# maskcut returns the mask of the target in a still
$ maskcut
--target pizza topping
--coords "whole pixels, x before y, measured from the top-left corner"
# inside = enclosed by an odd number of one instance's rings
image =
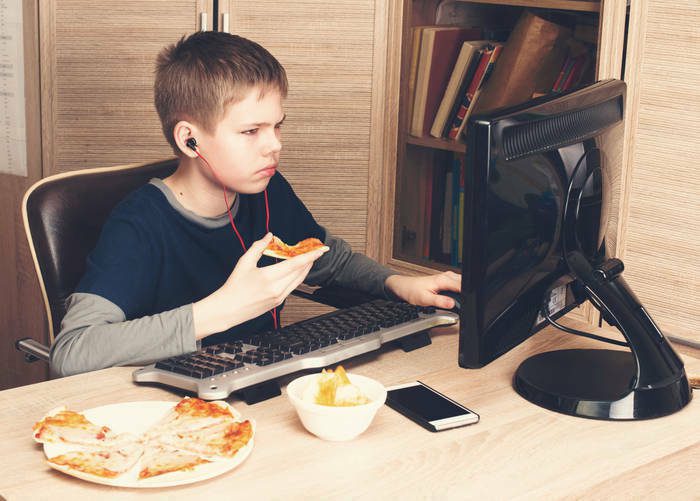
[[[272,240],[267,246],[263,252],[264,255],[281,259],[286,259],[310,252],[318,249],[326,251],[330,249],[325,245],[318,238],[308,238],[301,241],[294,245],[285,244],[282,240],[275,236],[274,235]]]

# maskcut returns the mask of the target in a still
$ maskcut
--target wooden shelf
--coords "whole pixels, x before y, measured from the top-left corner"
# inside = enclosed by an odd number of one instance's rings
[[[461,273],[461,266],[457,267],[431,260],[423,258],[412,257],[400,254],[397,254],[389,261],[389,265],[402,269],[416,272],[424,274],[429,274],[444,271],[452,271],[456,273]]]
[[[435,137],[417,137],[406,134],[405,139],[406,143],[418,146],[462,153],[466,152],[466,144],[461,142],[450,140],[434,138]]]
[[[494,4],[508,6],[515,6],[533,8],[552,9],[587,12],[600,12],[600,1],[594,0],[457,0],[466,3]]]

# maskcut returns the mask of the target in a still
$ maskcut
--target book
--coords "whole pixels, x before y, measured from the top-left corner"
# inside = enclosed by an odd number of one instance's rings
[[[569,74],[574,64],[574,58],[568,55],[565,60],[557,77],[552,87],[552,92],[561,92],[563,88],[563,85]]]
[[[560,71],[567,52],[567,41],[571,36],[571,30],[527,11],[520,16],[506,43],[491,76],[481,92],[474,109],[474,113],[515,105],[527,101],[534,93],[550,91]]]
[[[413,28],[412,33],[411,56],[407,86],[407,96],[406,103],[407,110],[406,115],[408,121],[410,122],[413,111],[413,106],[415,95],[415,87],[418,63],[421,44],[422,33],[424,26],[418,26]]]
[[[443,137],[443,132],[451,111],[456,100],[460,89],[468,71],[473,59],[478,58],[479,50],[489,42],[485,40],[477,40],[473,41],[465,41],[462,46],[439,105],[430,131],[430,135],[438,138]]]
[[[430,26],[422,29],[418,63],[411,120],[409,134],[420,137],[428,135],[449,77],[460,51],[462,43],[467,40],[480,38],[481,28],[467,28],[452,26]]]
[[[503,48],[503,44],[489,44],[482,52],[477,69],[461,101],[459,109],[448,134],[448,138],[455,140],[459,138],[472,112],[477,101],[480,90],[491,72]]]
[[[583,75],[587,69],[591,59],[588,53],[584,53],[574,58],[574,63],[571,71],[565,80],[562,86],[562,91],[569,90],[578,85],[581,81]]]
[[[464,155],[455,155],[452,164],[452,215],[450,261],[451,266],[458,266],[462,264],[460,253],[462,249],[462,245],[464,220],[464,205],[465,159]]]
[[[472,59],[461,84],[442,133],[442,137],[447,138],[449,137],[449,133],[460,109],[460,106],[470,84],[478,67],[484,49],[479,49]]]
[[[434,166],[433,171],[432,193],[430,211],[430,247],[428,257],[433,260],[440,262],[445,260],[443,253],[443,234],[444,210],[446,190],[446,166],[450,163],[444,161],[444,155],[436,155],[437,162]]]
[[[443,226],[442,231],[442,239],[441,244],[445,262],[449,264],[449,258],[451,250],[452,209],[452,198],[453,184],[452,179],[453,173],[451,169],[447,169],[445,173],[445,190],[444,195],[443,218],[442,222]]]
[[[435,150],[418,147],[409,147],[406,151],[400,186],[399,196],[401,201],[398,217],[401,230],[400,243],[400,255],[417,258],[422,257],[426,246],[426,240],[430,237],[426,232],[428,213],[428,191],[429,187],[428,177],[432,176],[432,167],[435,161]]]
[[[578,40],[594,45],[598,45],[598,26],[594,24],[581,24],[583,23],[575,25],[573,33],[573,37]]]

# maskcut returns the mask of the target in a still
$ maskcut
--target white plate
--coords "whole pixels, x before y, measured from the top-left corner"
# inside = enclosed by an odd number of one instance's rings
[[[105,478],[72,469],[66,466],[47,463],[52,468],[84,480],[107,485],[123,487],[150,488],[168,487],[197,482],[220,475],[234,468],[245,460],[251,452],[254,445],[255,422],[251,419],[254,434],[250,441],[232,457],[195,466],[192,470],[172,472],[141,480],[137,479],[140,469],[140,460],[128,471],[115,478]],[[142,402],[127,402],[96,407],[82,412],[88,420],[96,424],[107,426],[117,433],[129,432],[139,436],[157,422],[179,402],[144,401]],[[54,457],[79,448],[65,444],[53,443],[45,443],[44,452],[47,458]],[[231,407],[234,416],[238,421],[241,415]]]

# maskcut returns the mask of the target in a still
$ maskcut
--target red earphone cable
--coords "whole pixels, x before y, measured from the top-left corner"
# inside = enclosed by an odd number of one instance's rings
[[[227,194],[227,190],[224,184],[210,164],[197,149],[194,149],[195,154],[205,163],[221,186],[223,191],[226,207],[226,211],[228,215],[230,224],[234,231],[242,247],[244,252],[247,252],[247,248],[236,226],[231,212]],[[269,234],[269,208],[267,190],[264,190],[264,196],[266,212],[266,230]],[[278,322],[276,308],[273,308],[270,312],[273,318],[274,328],[278,330]]]

